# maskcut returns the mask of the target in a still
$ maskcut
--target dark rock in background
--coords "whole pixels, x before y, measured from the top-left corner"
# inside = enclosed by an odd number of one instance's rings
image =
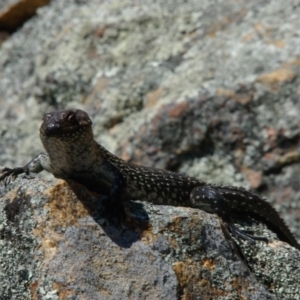
[[[129,161],[185,173],[207,181],[247,187],[264,196],[275,206],[299,240],[300,226],[299,143],[300,121],[299,79],[300,69],[300,40],[298,32],[300,27],[300,1],[287,2],[277,1],[159,1],[145,1],[135,4],[131,1],[53,1],[47,6],[38,10],[38,14],[0,45],[0,166],[22,166],[33,156],[42,150],[38,130],[42,113],[71,107],[84,109],[90,114],[94,124],[95,138],[111,151]],[[20,280],[17,290],[28,292],[26,282],[39,294],[43,288],[54,299],[58,297],[53,291],[61,289],[55,286],[44,287],[37,272],[37,265],[29,267],[33,257],[47,255],[44,247],[37,255],[33,249],[40,249],[40,240],[20,241],[24,248],[15,246],[17,236],[12,239],[4,235],[1,262],[10,261],[2,273],[9,279],[19,268],[25,281]],[[295,276],[277,279],[270,267],[279,268],[283,277],[290,269],[281,269],[287,263],[283,257],[276,259],[277,265],[269,265],[275,260],[262,252],[254,253],[244,249],[245,259],[259,282],[282,299],[291,299],[296,291],[289,280],[300,280]],[[35,225],[15,224],[19,234],[30,235]],[[24,207],[21,214],[26,213],[26,197],[22,196],[15,206]],[[188,289],[195,300],[200,291],[195,284]],[[258,256],[260,260],[265,256],[273,259],[260,264],[251,260]],[[59,255],[67,255],[73,251],[63,246]],[[217,293],[221,285],[220,281],[209,286]],[[7,289],[17,283],[8,279],[3,287]],[[185,284],[171,282],[182,292]],[[270,285],[275,279],[283,285]],[[204,275],[197,265],[198,276]],[[65,236],[59,243],[68,243]],[[0,219],[7,218],[7,210]],[[183,277],[177,272],[177,280]],[[30,268],[32,275],[26,275]],[[61,294],[62,300],[68,294]],[[13,219],[14,210],[9,214]],[[16,259],[20,254],[24,259]],[[0,205],[7,206],[3,200]]]
[[[0,32],[7,32],[11,33],[15,31],[23,25],[30,18],[35,15],[37,9],[48,4],[50,0],[0,0]]]

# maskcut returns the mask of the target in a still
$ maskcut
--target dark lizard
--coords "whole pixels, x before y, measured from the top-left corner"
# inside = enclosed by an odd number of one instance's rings
[[[40,137],[46,152],[39,154],[23,167],[15,168],[4,168],[0,174],[0,180],[6,184],[15,179],[20,174],[38,173],[45,170],[51,173],[57,178],[74,181],[83,185],[91,191],[108,196],[109,200],[107,210],[113,217],[124,218],[123,200],[141,200],[164,205],[183,206],[197,208],[218,215],[233,235],[252,241],[259,240],[268,241],[263,237],[255,236],[236,227],[231,221],[231,217],[238,214],[246,215],[253,214],[257,215],[263,220],[270,224],[281,237],[281,239],[300,250],[300,246],[284,222],[274,208],[262,198],[242,188],[234,187],[213,185],[185,175],[163,170],[128,163],[112,154],[94,140],[91,121],[87,113],[81,110],[66,110],[47,113],[43,116],[43,120],[40,130]]]

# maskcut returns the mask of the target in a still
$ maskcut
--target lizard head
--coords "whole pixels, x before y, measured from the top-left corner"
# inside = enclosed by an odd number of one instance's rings
[[[44,114],[42,124],[40,128],[40,135],[42,140],[46,139],[51,137],[66,140],[72,140],[76,139],[81,136],[87,135],[93,138],[92,127],[92,122],[89,117],[87,113],[81,110],[71,109],[70,110],[56,111]]]
[[[97,150],[97,144],[94,140],[92,128],[92,122],[87,113],[81,110],[69,109],[70,110],[56,111],[50,113],[46,113],[43,117],[43,121],[40,128],[40,137],[43,145],[50,159],[50,167],[54,176],[60,178],[70,177],[70,174],[81,173],[83,169],[86,171],[92,168],[97,158],[96,152]]]

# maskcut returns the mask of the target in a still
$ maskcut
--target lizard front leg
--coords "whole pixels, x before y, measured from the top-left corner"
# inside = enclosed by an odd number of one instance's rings
[[[102,162],[100,169],[103,175],[98,174],[99,178],[104,176],[106,181],[110,182],[110,190],[106,200],[105,206],[106,214],[107,218],[111,220],[115,219],[118,222],[120,222],[126,218],[126,214],[125,212],[123,200],[126,190],[127,181],[125,177],[119,169],[113,164],[109,162],[105,161],[106,162]]]
[[[223,221],[225,225],[233,235],[237,238],[241,238],[247,240],[252,243],[258,240],[268,242],[268,241],[265,237],[255,236],[251,232],[244,230],[240,229],[231,222],[230,217],[238,214],[238,209],[236,210],[234,209],[235,201],[241,201],[241,199],[235,199],[236,194],[233,190],[230,195],[226,194],[226,196],[220,191],[216,187],[206,185],[199,187],[193,189],[190,195],[190,200],[193,207],[199,208],[209,212],[217,214]],[[231,202],[231,207],[227,204]],[[236,191],[240,193],[239,189]]]
[[[18,175],[23,174],[23,173],[28,175],[31,173],[38,173],[42,171],[48,167],[49,163],[49,159],[48,154],[44,153],[40,153],[24,166],[23,167],[9,168],[3,168],[0,174],[0,182],[3,181],[5,185],[9,184],[11,181],[15,180]]]

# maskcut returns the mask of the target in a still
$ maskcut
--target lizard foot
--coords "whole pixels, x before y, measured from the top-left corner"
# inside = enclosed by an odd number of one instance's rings
[[[14,181],[19,174],[26,173],[27,175],[27,171],[22,167],[17,167],[19,168],[5,168],[1,171],[0,176],[0,182],[3,181],[5,186],[7,186],[10,182]]]
[[[229,230],[232,234],[234,236],[237,238],[241,238],[248,241],[252,244],[255,244],[255,241],[261,241],[268,242],[268,239],[264,237],[258,236],[253,235],[253,232],[245,230],[240,229],[236,226],[234,224],[226,223],[226,225]]]

